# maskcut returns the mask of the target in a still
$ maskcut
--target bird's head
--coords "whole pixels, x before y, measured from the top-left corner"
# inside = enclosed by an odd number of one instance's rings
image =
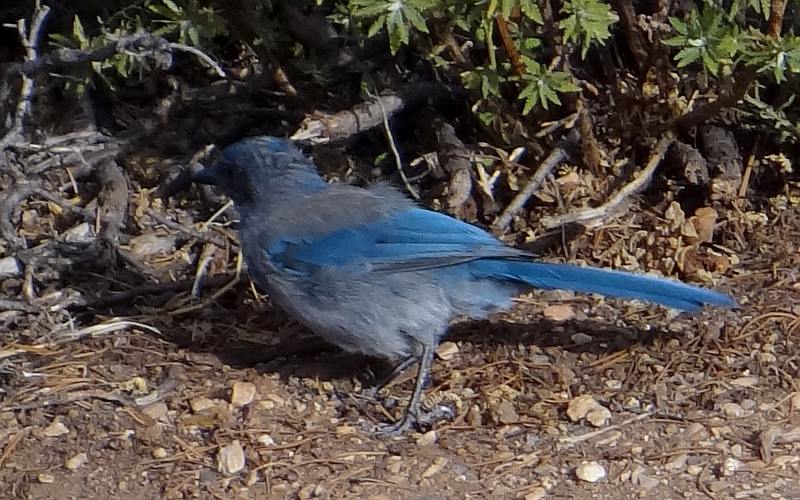
[[[254,203],[285,195],[299,194],[317,191],[327,186],[324,181],[318,174],[315,165],[288,139],[266,136],[259,136],[242,140],[225,148],[220,159],[210,166],[194,174],[193,181],[203,184],[216,185],[231,198],[240,210]]]

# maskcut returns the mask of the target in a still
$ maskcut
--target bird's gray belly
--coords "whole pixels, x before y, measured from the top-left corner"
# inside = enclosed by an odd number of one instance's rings
[[[419,353],[423,345],[435,345],[446,330],[452,316],[456,314],[447,293],[424,272],[414,272],[376,275],[371,273],[355,273],[338,270],[321,271],[309,276],[277,272],[273,269],[259,274],[265,277],[260,284],[269,294],[273,302],[325,340],[347,351],[396,360]]]

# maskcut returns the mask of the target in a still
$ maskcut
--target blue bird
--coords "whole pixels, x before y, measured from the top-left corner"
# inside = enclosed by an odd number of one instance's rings
[[[241,218],[239,227],[241,246],[252,279],[268,293],[273,302],[325,340],[345,350],[399,362],[397,372],[418,361],[419,367],[415,387],[404,417],[384,430],[399,434],[428,419],[420,411],[420,401],[437,345],[455,316],[484,318],[490,313],[509,308],[515,295],[529,288],[562,289],[651,302],[686,311],[697,311],[705,305],[735,307],[733,298],[714,291],[658,277],[536,261],[530,253],[505,245],[486,231],[452,217],[417,206],[396,189],[382,182],[366,189],[337,183],[328,184],[320,177],[314,164],[289,140],[264,136],[245,139],[226,148],[220,161],[194,175],[195,182],[216,185],[234,201]]]

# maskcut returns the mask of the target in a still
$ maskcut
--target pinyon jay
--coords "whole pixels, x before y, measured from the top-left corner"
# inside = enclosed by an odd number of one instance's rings
[[[240,216],[240,244],[251,276],[274,302],[325,340],[345,350],[398,362],[401,368],[420,363],[415,388],[404,417],[386,430],[401,433],[427,418],[419,412],[421,397],[438,343],[454,317],[485,318],[489,313],[509,308],[515,295],[529,288],[561,289],[648,301],[686,311],[696,311],[705,305],[734,307],[734,299],[717,292],[658,277],[536,261],[530,253],[505,245],[486,231],[452,217],[417,206],[394,187],[380,183],[366,189],[337,183],[328,184],[320,177],[314,164],[289,140],[265,136],[245,139],[226,148],[220,161],[194,175],[195,182],[216,185],[232,199]]]

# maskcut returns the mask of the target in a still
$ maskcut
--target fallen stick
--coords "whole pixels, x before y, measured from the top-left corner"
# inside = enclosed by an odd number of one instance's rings
[[[631,182],[626,185],[614,196],[600,206],[582,211],[556,216],[542,218],[542,223],[547,229],[570,223],[584,222],[592,220],[605,218],[610,213],[615,211],[633,194],[641,190],[649,183],[653,174],[675,138],[671,133],[667,133],[656,145],[653,150],[646,166]]]
[[[568,157],[566,148],[577,141],[578,137],[577,129],[573,129],[562,142],[559,146],[554,149],[542,163],[523,189],[512,200],[501,215],[493,224],[494,227],[501,230],[506,228],[514,217],[519,213],[530,198],[542,184],[547,176],[552,172],[555,167]]]

